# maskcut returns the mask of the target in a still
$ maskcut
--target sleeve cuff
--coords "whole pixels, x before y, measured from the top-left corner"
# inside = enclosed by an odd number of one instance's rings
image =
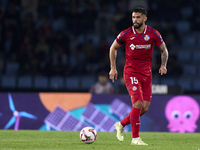
[[[116,42],[120,45],[124,44],[123,43],[123,42],[116,38]]]

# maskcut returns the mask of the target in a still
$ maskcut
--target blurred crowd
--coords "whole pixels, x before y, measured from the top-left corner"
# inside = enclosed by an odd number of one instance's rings
[[[109,47],[120,31],[125,29],[132,25],[131,16],[131,12],[135,6],[144,6],[148,11],[148,19],[147,23],[157,29],[161,34],[168,47],[170,53],[170,57],[168,65],[168,75],[179,75],[183,72],[181,66],[177,61],[177,57],[174,51],[176,46],[181,44],[181,38],[174,25],[173,22],[178,20],[182,21],[187,20],[191,25],[191,31],[200,30],[200,1],[196,0],[191,0],[188,4],[188,0],[169,0],[167,1],[157,0],[74,0],[0,0],[1,7],[0,12],[0,70],[1,74],[5,74],[6,68],[6,63],[11,62],[20,64],[16,75],[31,75],[36,76],[40,75],[51,76],[69,76],[89,74],[97,75],[102,70],[109,72],[110,67],[108,58],[109,52]],[[153,54],[153,73],[158,76],[158,69],[160,65],[160,52],[156,49]],[[125,62],[124,53],[124,46],[118,52],[117,64],[119,72],[122,74],[123,66]]]

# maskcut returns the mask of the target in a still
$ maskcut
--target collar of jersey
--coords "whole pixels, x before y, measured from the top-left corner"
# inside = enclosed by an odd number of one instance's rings
[[[140,34],[142,33],[137,33],[135,29],[134,30],[134,26],[132,26],[133,33],[136,34]],[[143,30],[142,34],[145,34],[147,29],[147,25],[145,25],[144,32]]]

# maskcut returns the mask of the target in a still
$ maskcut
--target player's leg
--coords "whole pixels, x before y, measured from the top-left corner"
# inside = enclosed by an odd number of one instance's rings
[[[143,78],[142,87],[143,87],[142,90],[143,96],[142,94],[143,98],[142,96],[143,100],[143,107],[141,109],[140,116],[142,116],[148,109],[150,105],[152,93],[152,78],[151,76],[147,77],[144,77],[143,75],[142,80]],[[145,143],[139,138],[138,139],[133,137],[131,144],[132,145],[149,145]]]
[[[145,143],[141,140],[141,139],[139,135],[140,127],[140,117],[149,106],[151,104],[147,102],[146,101],[150,101],[151,96],[149,96],[149,91],[153,88],[150,88],[149,90],[149,84],[146,88],[146,76],[145,76],[138,74],[137,73],[136,77],[138,80],[138,85],[133,85],[137,87],[138,91],[141,94],[133,94],[132,101],[133,107],[130,115],[130,119],[132,131],[132,135],[133,137],[131,143],[131,145],[149,145]],[[137,90],[133,91],[136,93]],[[141,112],[142,108],[144,110]],[[146,93],[147,91],[148,93]],[[150,97],[147,97],[148,96]],[[145,99],[145,102],[144,101]]]
[[[116,136],[118,140],[122,142],[124,139],[123,133],[124,131],[124,127],[129,124],[130,124],[130,112],[124,119],[119,122],[115,123],[115,124],[114,126],[117,132]],[[131,76],[127,76],[127,73],[126,75],[124,71],[124,78],[126,85],[127,91],[129,92],[131,84],[131,82],[129,78]]]
[[[130,119],[132,134],[132,138],[131,145],[149,145],[145,143],[141,140],[141,139],[139,135],[140,127],[140,115],[143,104],[143,98],[142,94],[136,94],[138,95],[133,95],[131,98],[132,103],[133,105],[132,109],[130,113]]]
[[[140,123],[140,115],[143,103],[142,96],[142,94],[139,94],[131,96],[131,100],[133,105],[132,109],[130,113],[130,121],[132,133],[132,137],[134,138],[138,138],[139,137]]]
[[[124,127],[129,124],[130,124],[130,112],[124,119],[120,121],[121,125]]]
[[[130,112],[125,118],[120,121],[120,123],[124,128],[125,126],[130,124]],[[132,97],[131,95],[130,98]]]
[[[145,113],[147,112],[150,106],[150,103],[152,102],[145,100],[144,100],[142,109],[140,115],[140,117]]]
[[[140,123],[140,114],[143,102],[142,104],[142,100],[143,101],[141,81],[140,76],[137,75],[139,74],[134,74],[128,75],[124,74],[125,81],[127,89],[131,98],[131,99],[133,106],[131,111],[121,122],[117,122],[115,125],[115,129],[117,130],[116,138],[117,137],[119,141],[123,141],[124,140],[123,133],[124,129],[123,127],[128,124],[131,123],[132,132],[133,138],[133,140],[137,140],[135,142],[136,145],[144,145],[140,139],[139,137]],[[132,118],[132,122],[131,120]],[[138,142],[139,140],[139,144]]]
[[[142,108],[140,115],[140,117],[145,113],[148,111],[150,105],[150,101],[148,101],[144,100]],[[124,128],[125,126],[130,124],[130,112],[124,119],[120,121],[121,124]]]
[[[137,76],[138,74],[133,73],[131,74],[126,74],[124,71],[124,80],[126,84],[127,90],[129,93],[130,98],[133,98],[131,97],[135,94],[138,94],[142,92],[141,87],[141,83],[139,82],[140,78],[139,80]],[[129,124],[130,124],[130,113],[122,120],[121,120],[119,124],[124,127]]]
[[[141,112],[141,113],[140,117],[141,116],[148,111],[148,110],[150,106],[152,94],[152,76],[147,76],[149,77],[146,77],[144,84],[142,91],[143,91],[143,96],[144,100],[143,105]]]

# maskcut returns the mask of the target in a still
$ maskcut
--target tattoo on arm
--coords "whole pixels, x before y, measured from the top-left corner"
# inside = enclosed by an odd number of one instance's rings
[[[159,48],[161,52],[161,65],[167,66],[168,56],[168,51],[165,43],[164,43],[160,46],[159,47]]]

